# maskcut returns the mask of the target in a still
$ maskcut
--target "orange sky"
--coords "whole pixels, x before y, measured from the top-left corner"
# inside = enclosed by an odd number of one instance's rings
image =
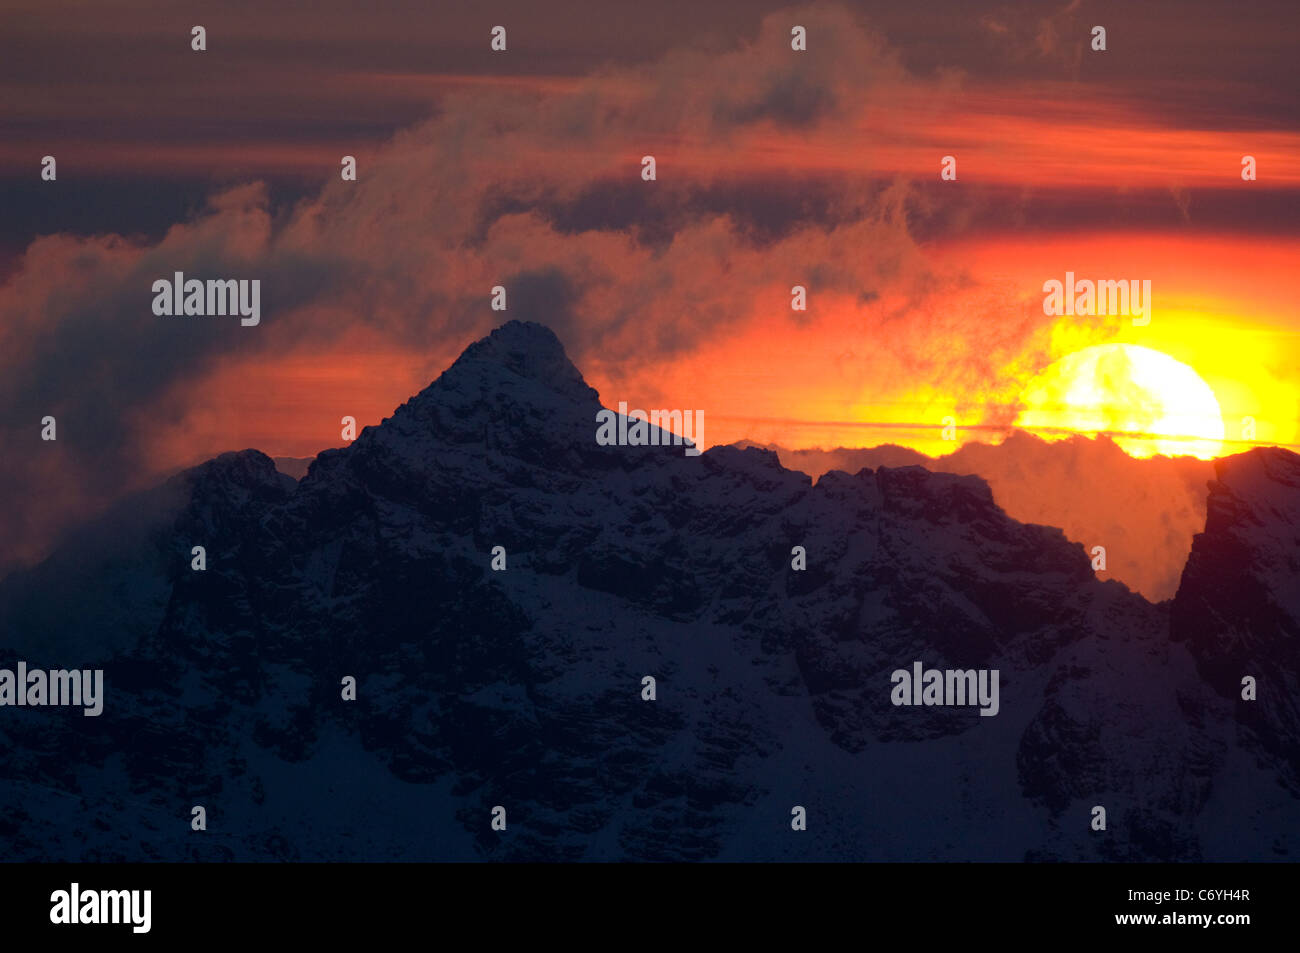
[[[608,404],[703,408],[709,421],[706,443],[748,439],[805,447],[897,442],[936,455],[956,448],[935,435],[947,414],[959,420],[959,440],[997,440],[1013,418],[1023,386],[1045,363],[1091,344],[1114,340],[1158,349],[1195,369],[1219,397],[1230,438],[1247,413],[1257,419],[1259,442],[1300,443],[1295,402],[1295,349],[1290,285],[1297,240],[1193,225],[1195,209],[1189,190],[1218,195],[1295,188],[1300,171],[1300,132],[1170,128],[1131,102],[1083,96],[1069,83],[1036,85],[901,86],[865,107],[854,123],[795,130],[761,122],[721,141],[688,117],[676,135],[657,130],[654,148],[666,188],[759,182],[778,170],[784,178],[839,176],[854,197],[894,179],[899,198],[879,206],[907,229],[907,201],[930,207],[971,203],[970,222],[897,251],[900,282],[864,303],[857,287],[824,289],[796,270],[744,288],[734,299],[726,334],[701,334],[698,346],[665,362],[608,361],[568,340],[581,369]],[[180,446],[253,445],[284,455],[305,455],[336,444],[343,414],[374,424],[435,376],[476,334],[441,339],[423,351],[357,326],[322,349],[305,341],[293,349],[226,359],[206,383],[203,407],[158,440],[160,457],[174,456]],[[631,148],[625,132],[609,131],[609,152],[594,154],[589,142],[544,138],[513,128],[506,148],[479,157],[475,175],[508,179],[523,161],[600,181],[634,178],[644,146]],[[1150,326],[1041,315],[1042,283],[1070,271],[1081,277],[1152,280],[1155,314]],[[1033,202],[1047,195],[1078,207],[1141,208],[1156,201],[1182,210],[1182,227],[1111,227],[1034,219]],[[880,253],[874,236],[863,229],[827,237],[808,232],[796,247],[810,260]],[[578,305],[596,323],[636,287],[619,285],[618,269],[638,270],[634,255],[622,261],[604,251],[611,277]],[[980,205],[1024,202],[1023,229],[979,224]],[[602,93],[632,109],[648,86],[628,77],[602,81]],[[580,82],[537,80],[536,96],[582,96],[591,88]],[[941,276],[942,294],[915,295],[906,277],[917,270]],[[319,151],[302,146],[265,158],[273,164],[319,161]],[[547,227],[516,225],[516,244],[546,246]],[[790,286],[809,284],[810,311],[794,317],[789,309]],[[1260,182],[1242,182],[1239,159],[1248,152],[1258,158]],[[957,155],[958,181],[939,181],[939,158]],[[182,163],[199,154],[187,147],[162,159]],[[510,84],[466,80],[470,90]],[[698,280],[731,281],[717,271]]]
[[[732,336],[710,342],[670,363],[633,369],[604,367],[597,361],[579,367],[607,405],[704,408],[709,444],[745,439],[795,446],[863,446],[892,441],[932,454],[949,452],[967,440],[995,440],[1001,435],[998,410],[1014,406],[1026,381],[1048,361],[1093,344],[1112,341],[1149,346],[1190,366],[1214,389],[1227,424],[1249,414],[1258,420],[1258,442],[1298,443],[1295,375],[1300,367],[1300,335],[1290,328],[1293,269],[1300,247],[1296,240],[1194,237],[1163,234],[1082,234],[1029,240],[1010,235],[928,245],[924,254],[938,267],[968,272],[980,282],[967,295],[950,294],[946,306],[992,325],[1041,308],[1043,281],[1071,270],[1078,276],[1139,278],[1152,280],[1152,320],[1147,327],[1097,319],[1040,317],[1039,349],[1002,353],[993,386],[945,390],[943,380],[912,376],[888,342],[871,333],[890,301],[862,305],[848,296],[811,294],[808,323],[792,325],[784,281],[769,288],[772,307],[749,317]],[[216,373],[202,389],[210,395],[206,410],[185,421],[186,442],[256,446],[280,455],[308,455],[339,443],[339,419],[346,414],[373,425],[432,379],[470,341],[449,341],[441,354],[420,354],[370,341],[358,331],[327,352],[238,360]],[[955,354],[982,349],[985,341],[976,332],[928,340],[934,348]],[[960,422],[955,444],[940,440],[941,419],[950,413]],[[920,318],[901,317],[897,334],[903,339]],[[868,425],[921,423],[925,429]]]
[[[960,440],[997,440],[1013,417],[1024,384],[1049,361],[1103,340],[1142,344],[1190,365],[1220,400],[1230,438],[1248,413],[1257,420],[1259,442],[1298,443],[1291,279],[1297,240],[1199,224],[1194,192],[1219,196],[1294,189],[1300,179],[1300,131],[1168,127],[1161,116],[1123,98],[1088,94],[1073,83],[932,85],[901,82],[889,73],[890,93],[867,102],[853,122],[794,129],[762,121],[721,138],[689,110],[674,119],[680,129],[655,128],[652,140],[664,188],[738,186],[773,176],[841,177],[852,196],[894,180],[900,198],[880,208],[909,228],[905,203],[972,209],[950,232],[898,249],[900,282],[864,304],[856,287],[822,288],[794,269],[736,293],[725,334],[701,334],[698,346],[667,361],[606,360],[568,340],[581,369],[610,405],[693,407],[706,411],[708,443],[746,438],[803,447],[898,442],[932,454],[955,449],[935,435],[947,414],[959,420]],[[338,443],[339,418],[346,413],[373,424],[422,387],[477,334],[442,339],[423,351],[358,327],[330,345],[228,360],[211,376],[203,409],[167,434],[163,457],[180,443],[254,445],[288,455],[305,455]],[[530,164],[594,181],[634,180],[645,146],[616,128],[603,133],[607,149],[511,127],[503,147],[477,157],[475,176],[505,181]],[[1070,271],[1081,277],[1152,280],[1155,316],[1150,326],[1041,315],[1042,283]],[[1180,227],[1070,225],[1070,204],[1123,211],[1130,199],[1137,210],[1161,202],[1184,218]],[[637,290],[617,283],[639,268],[633,255],[623,261],[606,250],[609,279],[586,293],[578,308],[594,323]],[[861,230],[832,236],[820,250],[812,232],[796,247],[809,260],[880,253],[874,236]],[[634,111],[656,96],[653,85],[630,75],[599,79],[600,94]],[[595,82],[536,79],[516,87],[540,97],[585,97]],[[981,206],[1024,202],[1023,228],[980,224]],[[271,165],[319,162],[319,150],[307,144],[264,157]],[[944,291],[917,297],[906,276],[918,270],[940,275]],[[809,313],[792,317],[788,294],[793,283],[810,284]],[[547,228],[517,224],[516,245],[548,244]],[[1035,219],[1034,202],[1046,196],[1065,203],[1051,220]],[[939,159],[947,153],[958,157],[958,181],[939,181]],[[1239,174],[1244,153],[1257,157],[1260,181],[1244,182]],[[465,78],[467,93],[510,84]],[[182,164],[199,153],[187,147],[158,160]],[[722,270],[698,279],[726,283],[726,262]]]

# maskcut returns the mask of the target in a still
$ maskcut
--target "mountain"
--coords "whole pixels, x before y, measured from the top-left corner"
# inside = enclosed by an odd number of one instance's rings
[[[934,471],[976,475],[988,482],[997,503],[1016,520],[1060,526],[1070,539],[1082,543],[1089,551],[1098,544],[1106,548],[1106,573],[1155,602],[1173,598],[1195,534],[1203,527],[1206,515],[1205,483],[1214,477],[1213,463],[1190,457],[1133,459],[1108,437],[1077,436],[1050,442],[1023,431],[1013,431],[1001,444],[967,443],[949,455],[932,458],[906,448],[890,445],[862,449],[793,450],[772,446],[784,465],[816,477],[834,468],[853,473],[864,467],[920,465]]]
[[[715,447],[693,458],[679,446],[602,446],[594,440],[601,403],[546,327],[512,321],[473,345],[437,380],[347,447],[323,452],[296,483],[256,450],[225,454],[129,501],[72,537],[43,565],[0,582],[0,666],[103,667],[106,699],[97,719],[70,708],[0,708],[0,843],[10,859],[1169,860],[1282,859],[1297,851],[1294,704],[1236,701],[1231,689],[1238,668],[1272,663],[1280,692],[1298,607],[1284,597],[1296,557],[1297,459],[1283,450],[1220,461],[1221,492],[1173,603],[1156,605],[1091,571],[1088,555],[1058,529],[1011,520],[982,480],[910,466],[826,473],[816,483],[759,448]],[[892,672],[924,668],[998,670],[999,706],[894,706]],[[1231,643],[1220,644],[1199,605],[1235,623]],[[1250,603],[1257,570],[1277,602],[1267,613]],[[192,806],[206,808],[207,831],[190,830]],[[1107,809],[1107,830],[1091,830],[1093,806]],[[193,546],[205,547],[206,570],[192,570]],[[792,830],[793,808],[806,811],[807,830]],[[506,809],[506,830],[491,827],[496,806]],[[343,699],[345,678],[356,678],[356,700]],[[493,570],[494,547],[504,547],[505,570]]]
[[[1262,448],[1217,462],[1215,481],[1211,482],[1205,531],[1197,535],[1171,611],[1174,638],[1185,644],[1196,660],[1200,676],[1230,705],[1236,722],[1232,756],[1276,766],[1269,780],[1297,798],[1300,791],[1300,621],[1300,457],[1279,448]],[[1262,827],[1287,823],[1285,815],[1243,818]],[[1257,697],[1254,701],[1243,700],[1245,678],[1254,679]],[[1240,770],[1249,778],[1249,768],[1243,763]]]

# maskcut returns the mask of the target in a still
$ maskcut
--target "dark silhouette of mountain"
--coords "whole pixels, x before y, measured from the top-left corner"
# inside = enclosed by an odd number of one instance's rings
[[[1106,549],[1108,575],[1156,602],[1173,598],[1195,534],[1205,525],[1205,484],[1214,476],[1213,463],[1190,457],[1133,459],[1108,437],[1075,437],[1051,442],[1017,430],[1000,444],[967,443],[949,455],[933,458],[899,446],[827,450],[791,450],[769,445],[784,465],[815,477],[834,469],[856,472],[864,467],[920,465],[932,471],[976,475],[988,483],[999,506],[1016,520],[1062,527],[1069,539],[1082,543],[1090,551],[1098,544]]]
[[[1205,532],[1197,535],[1172,610],[1174,638],[1185,642],[1197,661],[1200,674],[1232,707],[1239,724],[1238,745],[1279,766],[1276,781],[1294,796],[1300,796],[1300,656],[1300,584],[1300,457],[1280,448],[1263,448],[1217,462],[1215,481],[1211,483]],[[1259,697],[1253,702],[1242,700],[1244,677],[1255,678]]]
[[[258,451],[225,454],[130,500],[72,537],[45,564],[0,582],[0,665],[105,669],[104,714],[92,719],[71,708],[0,708],[0,842],[8,859],[517,859],[1208,860],[1289,858],[1298,849],[1295,709],[1278,695],[1294,683],[1297,463],[1286,451],[1256,452],[1219,462],[1221,484],[1172,610],[1095,576],[1083,548],[1057,529],[1010,520],[981,479],[910,467],[826,473],[816,484],[763,450],[715,447],[695,458],[678,446],[600,446],[594,438],[600,402],[546,327],[512,321],[470,347],[440,378],[346,448],[323,452],[296,484]],[[936,669],[997,669],[999,713],[986,718],[976,706],[894,706],[891,673],[919,662]],[[1238,669],[1260,676],[1261,701],[1237,702]],[[208,830],[191,831],[191,806],[205,806]],[[1107,809],[1107,830],[1091,830],[1093,806]],[[491,828],[493,807],[506,808],[507,830]],[[807,810],[807,830],[792,830],[794,807]],[[356,700],[340,697],[344,677],[356,678]],[[192,547],[202,545],[207,569],[192,570]],[[793,547],[806,549],[807,569],[792,569]],[[506,570],[491,569],[495,546],[505,547]],[[642,700],[644,676],[656,678],[655,700]]]

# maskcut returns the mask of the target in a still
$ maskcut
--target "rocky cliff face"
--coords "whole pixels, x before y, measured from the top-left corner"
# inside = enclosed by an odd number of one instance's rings
[[[1200,676],[1224,699],[1239,730],[1232,739],[1244,758],[1268,765],[1272,770],[1266,782],[1283,786],[1292,797],[1300,796],[1300,457],[1279,448],[1261,448],[1216,462],[1216,480],[1211,482],[1205,531],[1196,537],[1172,610],[1172,633],[1194,656]],[[1256,701],[1243,700],[1246,678],[1255,680]]]
[[[1236,457],[1219,476],[1267,528],[1239,539],[1212,519],[1182,581],[1171,640],[1169,610],[1094,577],[1082,548],[1054,529],[1009,520],[981,480],[909,468],[827,473],[816,485],[763,450],[720,447],[690,458],[678,447],[604,447],[594,440],[600,402],[545,327],[512,322],[471,347],[435,382],[345,449],[322,453],[297,485],[256,450],[224,455],[133,501],[71,540],[45,566],[0,583],[0,663],[105,668],[106,708],[98,719],[68,709],[0,708],[0,841],[11,858],[465,859],[1265,859],[1296,851],[1294,768],[1295,708],[1277,701],[1244,711],[1229,692],[1239,662],[1295,676],[1295,652],[1282,661],[1298,606],[1283,599],[1300,543],[1268,521],[1300,505],[1295,483],[1230,481]],[[999,714],[982,718],[977,707],[893,706],[890,673],[918,661],[928,668],[999,670]],[[1258,568],[1277,611],[1253,616],[1238,600]],[[1195,599],[1238,621],[1226,649]],[[208,831],[190,831],[191,806],[207,807]],[[1276,472],[1294,474],[1298,458],[1275,451]],[[207,570],[190,570],[191,546],[206,546]],[[1107,831],[1089,829],[1093,805],[1107,808]],[[792,807],[807,809],[807,831],[791,830]],[[495,805],[507,809],[506,831],[489,827]],[[344,676],[357,679],[356,701],[340,698]],[[505,547],[506,571],[490,569],[494,546]],[[656,700],[642,700],[644,676],[656,678]],[[806,551],[807,570],[792,569],[793,547]],[[1228,584],[1213,559],[1235,567]]]

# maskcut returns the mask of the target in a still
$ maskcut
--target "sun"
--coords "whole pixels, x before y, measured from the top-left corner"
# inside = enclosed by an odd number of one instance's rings
[[[1107,434],[1132,457],[1193,456],[1206,460],[1220,455],[1225,432],[1220,407],[1212,388],[1190,367],[1161,352],[1140,346],[1114,343],[1087,347],[1053,363],[1030,382],[1021,396],[1022,409],[1015,426],[1051,438],[1076,434]]]

